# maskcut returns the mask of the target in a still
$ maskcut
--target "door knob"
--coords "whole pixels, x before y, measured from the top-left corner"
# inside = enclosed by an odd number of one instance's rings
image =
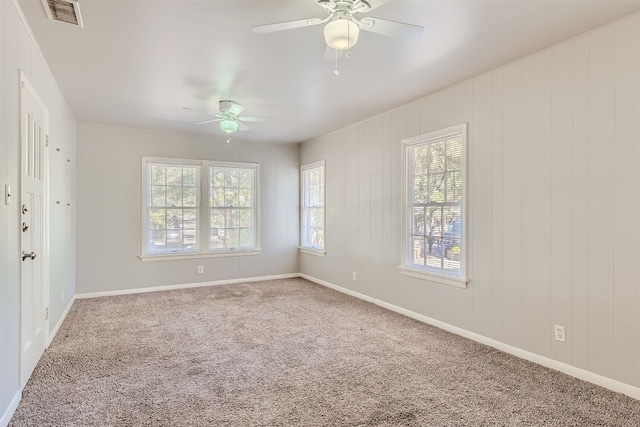
[[[24,251],[22,251],[22,260],[24,261],[29,258],[32,259],[32,260],[36,258],[36,254],[33,252],[27,253]]]

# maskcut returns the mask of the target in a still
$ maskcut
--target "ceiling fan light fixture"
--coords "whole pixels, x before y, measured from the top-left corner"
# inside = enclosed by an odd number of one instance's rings
[[[228,134],[236,132],[238,129],[238,123],[233,120],[227,119],[223,119],[225,120],[220,121],[220,129]]]
[[[359,34],[359,26],[354,22],[349,19],[335,19],[327,24],[324,29],[325,40],[328,46],[334,49],[339,50],[349,49],[354,46],[357,42]]]

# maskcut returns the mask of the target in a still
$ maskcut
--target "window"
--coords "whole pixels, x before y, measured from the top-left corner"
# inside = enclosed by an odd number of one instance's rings
[[[462,287],[466,287],[465,264],[467,259],[465,232],[466,223],[465,206],[466,132],[466,124],[464,124],[404,140],[406,175],[405,236],[403,274]]]
[[[194,257],[256,253],[259,249],[257,232],[258,216],[257,190],[258,164],[171,159],[159,159],[143,157],[143,168],[146,172],[144,186],[145,197],[144,206],[143,258],[166,259],[167,256]]]
[[[198,180],[200,167],[194,164],[149,163],[147,170],[148,189],[147,194],[147,253],[151,254],[168,253],[182,253],[197,252],[199,248],[197,228],[200,205],[199,186]]]
[[[325,198],[324,193],[324,188],[325,162],[322,161],[311,164],[301,166],[301,250],[311,253],[320,254],[324,254],[324,235],[325,215],[324,202]]]
[[[223,166],[210,166],[209,170],[210,192],[210,233],[209,250],[214,251],[239,249],[252,249],[255,245],[255,195],[254,190],[255,184],[255,169],[251,167]]]

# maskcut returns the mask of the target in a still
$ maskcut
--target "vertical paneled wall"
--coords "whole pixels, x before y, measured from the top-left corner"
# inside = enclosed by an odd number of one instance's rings
[[[338,132],[307,142],[301,146],[301,164],[326,159],[326,257],[300,255],[302,273],[548,358],[554,359],[634,386],[640,386],[640,34],[640,15],[636,14],[585,35],[530,56]],[[403,184],[401,139],[464,122],[469,124],[469,176],[470,284],[465,290],[399,275],[398,266],[401,261]],[[553,330],[555,324],[566,326],[567,343],[554,341]]]

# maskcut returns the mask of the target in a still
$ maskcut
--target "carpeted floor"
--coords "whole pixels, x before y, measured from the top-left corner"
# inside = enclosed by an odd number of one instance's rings
[[[543,426],[640,426],[640,401],[607,390],[511,356],[302,279],[291,279],[82,300],[76,301],[55,340],[43,356],[27,386],[10,426]]]

